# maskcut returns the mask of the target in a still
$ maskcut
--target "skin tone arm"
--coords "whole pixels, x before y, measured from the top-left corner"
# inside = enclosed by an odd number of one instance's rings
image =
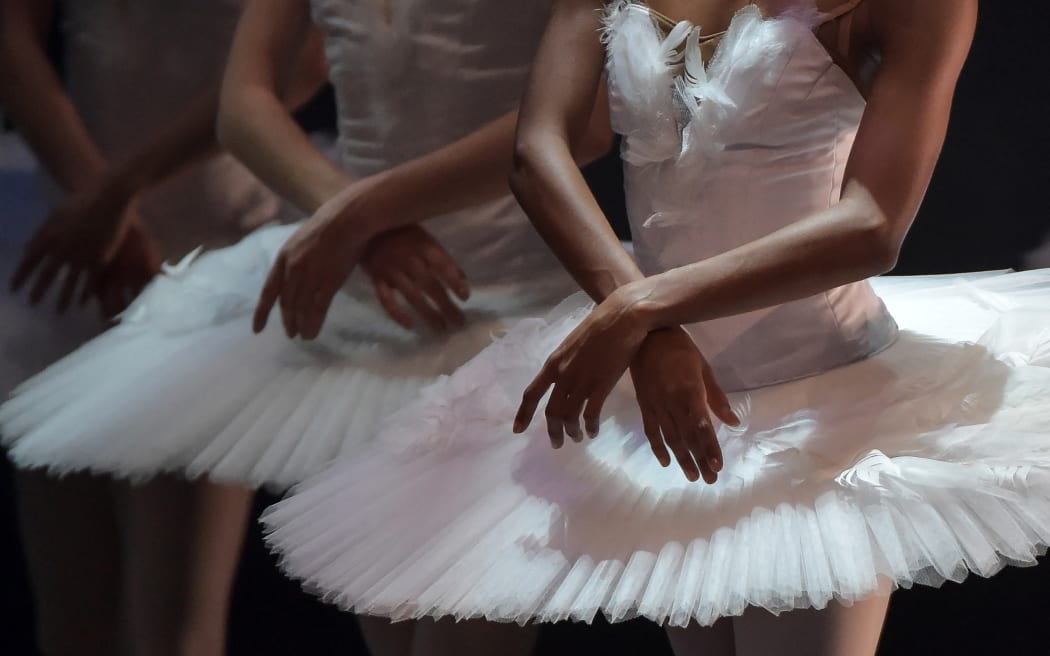
[[[527,391],[518,418],[519,427],[526,426],[547,389],[554,385],[547,416],[553,413],[552,438],[565,424],[575,429],[581,412],[595,425],[601,403],[653,331],[757,309],[797,299],[890,270],[927,187],[944,139],[954,87],[972,39],[976,16],[976,1],[935,0],[919,4],[898,0],[869,1],[871,18],[882,62],[873,80],[866,110],[848,163],[841,201],[832,208],[726,253],[643,280],[630,281],[609,295],[580,327],[564,341]],[[699,440],[713,442],[713,432],[706,431]],[[678,419],[681,424],[694,420],[690,416]]]
[[[626,285],[644,281],[644,276],[619,241],[572,161],[595,105],[607,108],[603,90],[599,86],[606,57],[599,35],[601,0],[562,0],[555,5],[553,17],[541,45],[521,113],[510,184],[518,200],[543,237],[584,290],[599,303]],[[709,406],[724,422],[738,422],[706,363],[682,328],[670,328],[641,335],[641,356],[631,370],[645,429],[656,458],[668,467],[672,454],[692,481],[701,475],[712,482],[721,460],[708,415]],[[578,411],[572,416],[566,408],[587,402],[583,421],[590,437],[598,435],[601,404],[623,372],[614,359],[602,379],[607,385],[575,398],[556,390],[547,406],[546,419],[552,446],[561,448],[566,433],[575,441],[582,440]],[[547,379],[538,379],[526,391],[513,429],[520,433],[528,427],[535,410],[550,384],[542,385]],[[669,362],[685,373],[675,379],[676,389],[667,389],[662,371]],[[675,408],[698,415],[686,424],[676,425],[670,411]],[[562,362],[569,354],[559,347],[548,362]],[[623,335],[620,340],[633,341],[633,335]],[[606,366],[597,360],[589,366]]]
[[[290,197],[301,199],[304,208],[317,208],[310,220],[285,244],[263,289],[255,318],[255,330],[262,330],[274,305],[280,301],[282,319],[288,336],[312,339],[319,333],[332,298],[360,260],[367,268],[367,246],[379,235],[490,200],[506,193],[517,113],[512,111],[448,146],[373,176],[356,181],[329,179],[300,184],[290,173],[276,173],[273,183]],[[607,152],[612,142],[607,116],[597,111],[586,145],[578,154],[579,161],[590,161]],[[290,137],[287,147],[271,147],[273,155],[293,152]],[[440,276],[454,288],[462,284],[451,274]],[[260,166],[293,167],[291,156],[286,163],[259,164]],[[273,84],[259,75],[258,89]],[[275,130],[266,134],[283,138],[283,131]],[[241,150],[230,140],[226,140],[232,149]],[[288,4],[307,4],[289,0]]]
[[[604,86],[601,82],[606,53],[598,38],[602,0],[562,0],[555,3],[552,18],[537,55],[521,112],[510,180],[511,189],[541,235],[584,290],[599,303],[625,283],[645,279],[633,259],[623,248],[588,187],[575,162],[585,140],[591,115],[597,111],[608,112]]]
[[[309,3],[301,0],[252,0],[246,5],[238,25],[224,79],[217,123],[218,136],[223,145],[269,187],[306,213],[312,213],[352,181],[343,171],[320,152],[290,114],[283,99],[296,84],[318,90],[328,79],[321,35],[311,21]]]
[[[0,66],[0,95],[10,100],[13,118],[45,164],[70,195],[31,241],[12,283],[18,288],[36,270],[40,270],[30,300],[39,301],[64,265],[68,267],[59,304],[63,310],[83,276],[98,277],[103,267],[114,259],[128,228],[137,216],[130,206],[138,195],[220,152],[214,128],[220,94],[217,86],[193,100],[174,121],[157,132],[154,138],[124,159],[108,166],[93,142],[46,55],[44,39],[52,8],[51,3],[37,0],[1,0],[3,23],[2,42],[5,66]],[[308,100],[319,86],[294,85],[288,100],[294,107]],[[83,289],[90,291],[94,285],[88,283]]]
[[[87,198],[98,193],[107,177],[109,165],[92,139],[48,58],[46,39],[54,8],[51,0],[0,0],[0,95],[23,136],[60,187],[72,198]],[[116,211],[128,218],[130,226],[121,245],[111,253],[112,264],[98,274],[96,284],[85,287],[84,297],[93,292],[98,296],[104,316],[111,316],[122,310],[128,298],[138,292],[159,267],[159,259],[149,237],[137,221],[133,207],[123,207]],[[17,269],[11,285],[16,289],[27,280],[34,267],[46,259],[42,274],[30,294],[33,303],[42,299],[62,264],[61,258],[47,258],[46,239],[38,232],[27,249],[26,258]],[[59,301],[60,311],[70,303],[79,276],[70,273]],[[83,214],[63,207],[44,225],[56,225]]]
[[[307,213],[314,213],[355,181],[318,150],[289,113],[283,100],[292,85],[309,83],[317,88],[327,80],[327,63],[324,56],[322,34],[311,20],[309,3],[302,0],[255,0],[247,5],[239,24],[225,77],[218,121],[218,135],[223,144],[266,184]],[[401,298],[436,331],[463,320],[462,311],[449,299],[447,288],[464,298],[470,293],[464,275],[439,244],[421,229],[391,230],[370,240],[360,258],[363,266],[372,278],[378,301],[395,321],[407,328],[413,327],[414,315],[397,298]],[[297,238],[316,233],[305,229],[293,237],[292,244],[301,244]],[[256,318],[255,330],[260,331],[266,321]]]
[[[51,0],[0,0],[0,94],[13,121],[56,181],[66,192],[75,192],[89,187],[107,170],[107,163],[88,133],[48,58],[46,47],[47,34],[53,11]]]
[[[804,298],[836,286],[884,273],[894,268],[898,252],[923,199],[944,141],[955,85],[970,47],[976,20],[976,1],[940,0],[914,4],[901,0],[871,2],[872,25],[881,42],[882,63],[873,81],[865,112],[847,165],[841,201],[833,207],[724,254],[656,276],[628,291],[632,308],[649,328],[708,320]]]

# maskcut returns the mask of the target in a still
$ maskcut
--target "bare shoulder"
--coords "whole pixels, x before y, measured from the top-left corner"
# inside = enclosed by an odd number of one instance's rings
[[[969,51],[977,20],[978,0],[867,0],[868,8],[873,39],[885,60],[902,59],[922,68],[932,64],[936,69],[942,66],[960,67]]]

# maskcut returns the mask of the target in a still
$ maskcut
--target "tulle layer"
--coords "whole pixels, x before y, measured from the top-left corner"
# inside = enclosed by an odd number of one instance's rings
[[[377,432],[378,421],[414,397],[423,386],[454,370],[504,330],[506,318],[550,310],[549,294],[564,294],[571,282],[563,275],[556,284],[542,278],[535,288],[476,290],[464,309],[469,321],[466,328],[443,335],[420,336],[395,324],[373,303],[368,283],[356,278],[336,297],[320,339],[309,343],[286,340],[275,315],[263,335],[251,335],[250,316],[273,257],[295,226],[278,226],[257,231],[234,247],[187,259],[156,280],[125,314],[120,324],[22,385],[0,409],[0,426],[14,463],[23,468],[45,468],[57,474],[83,469],[142,480],[160,472],[175,472],[243,485],[283,488],[301,480],[336,456],[349,454]]]
[[[705,626],[755,605],[777,613],[803,607],[821,608],[833,600],[848,604],[889,588],[961,580],[971,571],[989,577],[1007,564],[1032,565],[1050,538],[1050,271],[1031,273],[879,280],[874,282],[903,329],[898,342],[876,357],[811,378],[733,395],[744,426],[718,428],[726,464],[717,485],[691,484],[677,470],[660,468],[645,441],[631,388],[625,380],[609,399],[598,439],[552,451],[539,421],[522,437],[509,431],[521,390],[549,352],[586,312],[584,301],[565,305],[545,320],[525,321],[450,377],[424,389],[420,398],[385,422],[377,444],[359,458],[340,461],[298,487],[264,515],[270,545],[282,555],[282,567],[330,603],[362,613],[405,619],[426,616],[484,617],[501,621],[592,620],[599,611],[614,621],[640,616],[679,627],[693,620]]]

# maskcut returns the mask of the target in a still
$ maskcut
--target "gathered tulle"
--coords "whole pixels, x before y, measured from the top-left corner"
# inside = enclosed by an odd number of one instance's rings
[[[22,468],[44,468],[57,475],[84,469],[139,480],[165,471],[255,487],[287,488],[336,457],[354,453],[375,434],[380,420],[414,397],[423,386],[454,369],[493,341],[517,317],[543,311],[555,304],[549,297],[563,295],[572,283],[559,272],[511,290],[490,287],[477,290],[464,308],[468,325],[445,335],[422,334],[399,327],[380,310],[366,281],[356,274],[333,302],[322,334],[313,342],[289,341],[275,316],[263,334],[251,335],[250,316],[274,256],[296,226],[274,226],[257,231],[232,248],[189,256],[157,278],[123,315],[119,325],[21,385],[0,409],[0,426],[11,459]]]
[[[22,386],[0,410],[0,428],[12,458],[21,467],[45,468],[58,474],[85,469],[138,479],[169,471],[254,486],[287,487],[337,456],[352,453],[375,434],[380,419],[413,398],[422,386],[451,371],[486,346],[515,319],[544,314],[576,288],[509,193],[486,202],[428,219],[425,228],[463,270],[471,286],[471,298],[463,306],[467,326],[444,335],[421,334],[398,327],[379,307],[367,275],[356,271],[332,304],[320,338],[308,343],[286,340],[275,315],[263,335],[251,335],[251,313],[274,257],[295,227],[263,227],[230,248],[194,254],[166,270],[121,318],[121,324]],[[339,111],[338,163],[355,180],[374,175],[454,143],[518,105],[532,58],[549,15],[549,3],[521,5],[510,20],[501,3],[454,0],[400,3],[391,17],[342,0],[314,0],[310,10],[322,34]],[[180,3],[120,12],[130,18],[207,19],[210,29],[236,19],[235,0],[224,0],[219,24],[211,12],[189,10]],[[205,214],[183,211],[188,203],[213,196],[185,192],[179,198],[163,197],[165,215],[181,215],[176,229]],[[112,18],[110,8],[84,3],[72,16],[75,26],[98,27]],[[77,71],[87,65],[88,90],[122,86],[125,75],[97,75],[90,58],[70,62]],[[234,178],[223,175],[214,191],[232,201]],[[97,30],[76,28],[78,44],[87,45]],[[242,204],[237,229],[258,216]],[[203,242],[194,231],[176,230],[181,241]],[[164,22],[149,20],[145,34]]]
[[[270,545],[281,554],[282,567],[328,601],[356,611],[402,619],[446,615],[516,621],[592,620],[599,611],[614,621],[640,616],[679,627],[693,621],[706,625],[755,605],[777,613],[801,607],[822,608],[833,600],[848,604],[888,588],[962,580],[970,571],[989,577],[1007,564],[1032,565],[1050,540],[1050,331],[1030,329],[1050,319],[1050,272],[874,281],[903,328],[898,342],[879,356],[811,378],[731,395],[743,426],[718,428],[726,465],[717,485],[690,484],[677,470],[660,468],[647,445],[629,381],[622,381],[607,403],[598,439],[554,451],[538,421],[521,437],[509,430],[522,389],[552,349],[586,313],[586,300],[578,297],[544,320],[525,321],[454,374],[424,389],[421,398],[385,422],[376,447],[305,482],[264,515]]]
[[[577,295],[544,319],[529,319],[385,421],[372,448],[306,481],[264,515],[268,543],[280,554],[282,567],[324,599],[352,611],[401,619],[448,616],[515,622],[643,618],[675,626],[711,623],[754,606],[776,613],[838,601],[847,605],[895,587],[962,580],[970,571],[989,577],[1007,564],[1033,564],[1050,537],[1050,271],[861,281],[778,306],[686,326],[727,390],[744,425],[717,427],[725,464],[716,485],[689,483],[677,468],[662,469],[650,451],[629,379],[621,380],[605,403],[598,438],[552,450],[542,420],[517,436],[510,429],[523,390],[550,354],[589,311],[588,299]],[[710,61],[703,61],[698,30],[683,22],[662,33],[647,8],[618,1],[605,14],[609,100],[614,129],[624,136],[625,190],[637,261],[645,274],[659,273],[731,251],[829,208],[838,201],[854,137],[865,110],[863,98],[812,31],[824,19],[810,0],[798,0],[793,9],[766,17],[752,4],[737,14]]]

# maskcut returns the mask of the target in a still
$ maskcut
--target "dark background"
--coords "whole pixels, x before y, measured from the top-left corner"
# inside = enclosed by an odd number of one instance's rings
[[[1023,253],[1035,247],[1050,226],[1050,142],[1046,124],[1050,109],[1047,85],[1050,56],[1050,4],[1028,0],[984,0],[974,49],[961,81],[948,140],[926,202],[904,248],[897,274],[932,273],[1019,267]],[[961,585],[949,584],[939,590],[920,588],[896,592],[884,632],[880,655],[961,654],[1050,654],[1050,564],[1028,569],[1011,568],[990,580],[971,578]],[[230,649],[231,655],[364,654],[353,619],[313,600],[277,573],[254,523],[238,573],[231,618]],[[0,655],[33,654],[31,607],[13,516],[10,471],[5,462],[0,465]],[[566,624],[544,627],[536,653],[669,654],[661,629],[643,620],[613,626]],[[612,155],[589,170],[591,182],[621,235],[627,235],[620,193],[622,186],[618,160]],[[320,100],[302,119],[312,126],[329,122],[331,98]],[[275,499],[261,494],[256,502],[256,514]]]

